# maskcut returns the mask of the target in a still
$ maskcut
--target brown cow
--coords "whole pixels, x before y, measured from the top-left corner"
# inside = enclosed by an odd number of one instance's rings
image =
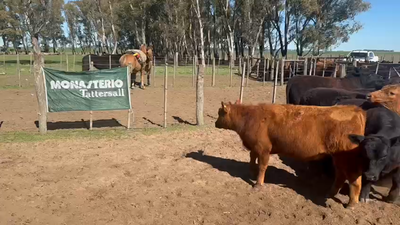
[[[259,189],[263,185],[270,154],[280,154],[301,160],[306,161],[319,159],[327,155],[332,155],[336,173],[335,182],[330,193],[331,198],[337,194],[346,180],[350,182],[350,196],[349,207],[353,207],[358,202],[361,188],[362,162],[358,159],[360,152],[357,144],[352,143],[348,135],[353,134],[363,135],[365,130],[366,112],[356,106],[334,106],[330,107],[310,106],[267,104],[252,105],[232,104],[226,104],[222,102],[222,107],[218,110],[219,117],[215,123],[216,127],[235,131],[240,137],[244,145],[250,152],[250,167],[253,173],[258,170],[257,182],[254,187]],[[258,157],[258,169],[256,163]]]
[[[400,87],[399,83],[394,85],[387,85],[385,86],[380,90],[373,92],[371,92],[368,96],[367,94],[367,99],[374,103],[378,103],[395,112],[400,115]]]

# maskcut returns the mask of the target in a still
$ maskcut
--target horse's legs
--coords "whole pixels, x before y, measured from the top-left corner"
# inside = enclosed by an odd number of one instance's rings
[[[140,87],[143,89],[145,89],[144,82],[144,70],[142,66],[140,73],[141,71],[141,80]]]
[[[151,74],[151,68],[147,73],[147,86],[150,86],[151,84],[151,76],[150,78]]]

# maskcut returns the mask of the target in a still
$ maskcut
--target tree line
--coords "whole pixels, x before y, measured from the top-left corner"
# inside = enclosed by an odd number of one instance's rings
[[[254,55],[258,50],[261,56],[265,50],[273,56],[287,56],[288,44],[293,43],[299,56],[310,54],[317,55],[324,50],[349,40],[350,35],[362,28],[361,24],[355,20],[355,16],[369,9],[371,5],[363,0],[198,0],[203,29],[201,35],[197,11],[197,0],[77,0],[66,3],[62,0],[0,0],[0,35],[4,44],[3,49],[15,48],[29,53],[32,29],[40,29],[38,36],[41,49],[45,52],[56,52],[60,48],[70,47],[74,53],[78,52],[86,54],[90,52],[116,54],[130,48],[136,48],[141,44],[154,45],[156,55],[163,56],[177,52],[182,56],[200,55],[200,35],[204,36],[206,57],[221,52],[228,56],[249,54]],[[46,16],[48,20],[44,27],[35,26]],[[62,27],[64,22],[67,26],[66,33]]]

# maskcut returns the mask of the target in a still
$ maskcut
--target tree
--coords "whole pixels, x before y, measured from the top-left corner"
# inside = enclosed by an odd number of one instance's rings
[[[197,125],[204,125],[204,114],[203,116],[204,110],[204,76],[205,64],[204,43],[203,23],[202,16],[202,8],[200,5],[199,0],[194,0],[194,9],[197,19],[199,27],[200,41],[200,56],[201,62],[199,66],[198,75],[197,73],[196,92],[196,119]]]
[[[36,92],[39,108],[39,131],[43,134],[47,132],[47,114],[46,101],[43,72],[42,68],[44,63],[39,44],[39,35],[43,28],[50,23],[52,4],[52,0],[21,0],[16,4],[21,8],[24,13],[24,17],[20,19],[23,23],[30,35],[33,48],[34,52],[34,73]]]
[[[74,49],[76,48],[75,43],[77,39],[77,37],[79,33],[79,25],[80,27],[79,20],[79,10],[76,5],[72,2],[68,2],[70,3],[65,4],[64,8],[65,16],[69,32],[69,40],[71,44],[72,48],[72,51],[75,55],[76,50]]]

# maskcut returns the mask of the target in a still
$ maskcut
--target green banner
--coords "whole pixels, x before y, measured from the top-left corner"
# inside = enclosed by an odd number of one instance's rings
[[[49,112],[76,111],[97,111],[120,110],[124,110],[131,109],[129,82],[127,67],[118,67],[118,68],[99,70],[95,71],[73,72],[66,72],[47,68],[43,68],[45,79],[45,83],[48,111]]]

